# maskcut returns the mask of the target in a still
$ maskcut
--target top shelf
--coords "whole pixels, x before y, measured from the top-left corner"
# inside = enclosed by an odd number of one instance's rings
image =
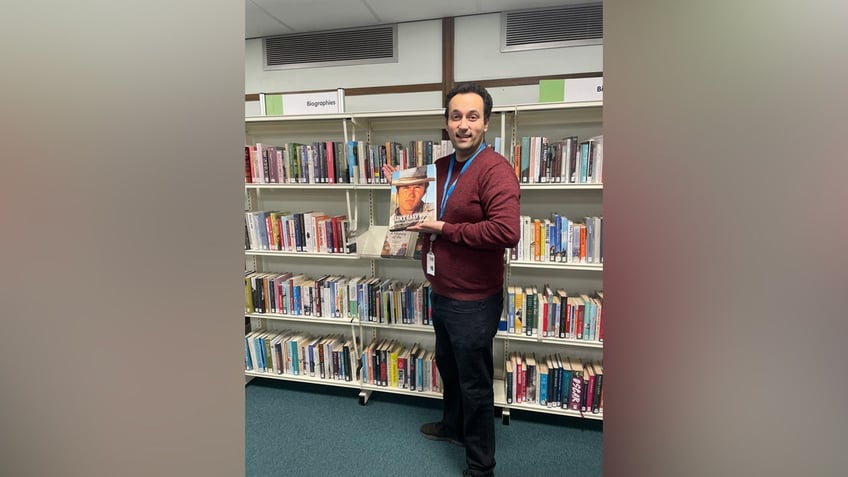
[[[602,101],[588,101],[586,102],[577,102],[541,103],[533,103],[519,104],[503,109],[504,112],[519,111],[544,111],[557,110],[580,109],[602,107]],[[492,109],[495,111],[496,107]]]
[[[332,120],[350,120],[376,118],[444,116],[444,108],[432,109],[406,110],[388,111],[352,112],[325,114],[280,116],[258,116],[245,118],[245,123],[267,123],[293,121]],[[492,113],[507,113],[529,111],[545,111],[592,108],[602,107],[602,101],[593,101],[589,102],[531,103],[493,107]]]

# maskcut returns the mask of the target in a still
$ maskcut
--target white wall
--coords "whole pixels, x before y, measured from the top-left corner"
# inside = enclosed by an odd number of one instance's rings
[[[264,71],[262,56],[262,43],[260,39],[247,40],[245,55],[245,93],[277,92],[384,86],[441,82],[441,51],[442,33],[440,20],[419,21],[398,24],[398,63],[390,63]],[[500,53],[500,14],[488,14],[455,18],[455,76],[457,81],[496,79],[514,77],[595,72],[603,70],[603,47],[598,45]],[[441,92],[433,92],[363,96],[347,96],[345,106],[348,111],[374,111],[408,109],[429,109],[442,107]],[[533,85],[502,88],[489,88],[496,105],[538,102],[538,87]],[[258,103],[246,104],[246,116],[259,115]]]
[[[441,20],[426,21],[398,24],[398,62],[363,65],[336,66],[265,71],[263,67],[262,52],[262,39],[246,40],[245,90],[247,94],[265,92],[276,92],[346,88],[384,86],[405,84],[441,82]]]
[[[567,74],[603,71],[603,49],[601,45],[564,48],[552,48],[524,51],[501,52],[501,14],[488,14],[463,17],[458,17],[455,21],[455,76],[457,81],[488,79],[557,74]]]

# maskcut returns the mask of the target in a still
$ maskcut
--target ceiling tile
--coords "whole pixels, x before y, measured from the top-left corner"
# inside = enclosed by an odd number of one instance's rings
[[[587,3],[595,0],[470,0],[463,1],[451,0],[246,0],[246,38],[253,38],[283,34],[350,28],[390,23],[406,22],[505,11],[556,7],[572,4]]]
[[[365,4],[359,0],[250,0],[289,27],[295,32],[307,32],[345,28],[383,23],[380,19],[375,17]]]

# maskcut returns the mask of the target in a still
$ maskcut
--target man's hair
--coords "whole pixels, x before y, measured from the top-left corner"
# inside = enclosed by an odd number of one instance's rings
[[[490,117],[493,106],[493,101],[491,96],[486,89],[475,83],[472,82],[468,83],[462,83],[455,86],[446,94],[444,103],[445,113],[445,117],[447,120],[449,113],[448,108],[452,98],[458,94],[474,93],[478,95],[483,99],[484,105],[484,120],[488,121]]]

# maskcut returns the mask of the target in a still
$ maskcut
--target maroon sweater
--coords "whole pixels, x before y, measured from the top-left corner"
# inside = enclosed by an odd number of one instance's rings
[[[442,232],[432,245],[436,259],[435,276],[426,274],[426,256],[430,249],[429,235],[425,236],[422,258],[422,268],[434,292],[454,299],[470,301],[484,298],[503,291],[504,249],[517,246],[520,236],[520,197],[519,184],[512,167],[504,157],[488,147],[481,151],[458,180],[441,218],[445,223]],[[436,160],[437,178],[437,197],[438,211],[442,210],[442,198],[450,162],[450,155]],[[464,163],[456,162],[451,178],[451,183],[456,179]]]

